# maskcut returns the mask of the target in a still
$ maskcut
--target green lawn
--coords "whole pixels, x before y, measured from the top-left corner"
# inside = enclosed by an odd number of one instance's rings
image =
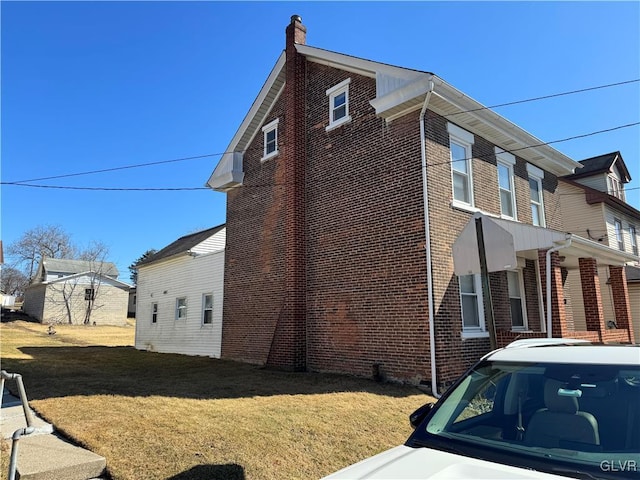
[[[31,405],[39,414],[81,445],[107,458],[108,470],[114,480],[165,479],[306,479],[319,478],[345,466],[403,442],[410,432],[407,415],[431,398],[412,387],[376,383],[370,380],[334,375],[278,372],[240,363],[197,357],[143,352],[133,349],[134,327],[58,326],[56,335],[48,336],[44,325],[15,321],[0,326],[2,369],[22,374]],[[8,453],[3,449],[3,476]]]

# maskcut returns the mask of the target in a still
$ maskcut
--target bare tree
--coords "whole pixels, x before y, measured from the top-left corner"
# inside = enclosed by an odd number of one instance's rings
[[[2,266],[0,278],[1,287],[2,291],[9,295],[22,296],[26,287],[28,286],[29,280],[20,270],[10,266]]]
[[[154,249],[149,249],[144,253],[128,267],[130,272],[130,278],[134,285],[137,284],[138,265],[142,262],[150,257],[158,251]]]
[[[16,259],[13,263],[13,267],[19,269],[23,272],[30,282],[32,281],[39,262],[43,257],[56,258],[74,258],[76,249],[72,242],[68,233],[59,225],[45,225],[36,227],[23,233],[21,237],[7,247],[7,256],[11,256]]]
[[[105,259],[108,253],[108,248],[104,243],[95,241],[90,244],[88,248],[81,253],[80,258],[88,262],[91,266],[89,276],[89,288],[85,288],[85,307],[84,324],[91,324],[91,316],[94,311],[105,305],[100,303],[99,293],[102,283],[103,275],[109,274],[105,267]]]

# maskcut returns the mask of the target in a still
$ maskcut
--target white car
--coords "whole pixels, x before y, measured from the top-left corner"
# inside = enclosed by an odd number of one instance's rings
[[[599,479],[640,479],[640,346],[591,344],[582,340],[537,339],[517,341],[484,357],[452,386],[437,403],[424,405],[409,417],[415,431],[404,444],[336,472],[325,479],[555,479],[562,478]]]

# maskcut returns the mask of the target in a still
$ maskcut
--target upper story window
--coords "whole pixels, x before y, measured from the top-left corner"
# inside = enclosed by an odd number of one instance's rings
[[[472,146],[474,142],[474,135],[453,124],[448,123],[448,129],[450,144],[450,154],[452,178],[453,200],[453,206],[474,207],[472,169],[472,164],[471,160],[472,152]]]
[[[275,156],[279,153],[278,146],[278,129],[279,119],[275,119],[275,120],[264,126],[262,129],[264,137],[264,141],[263,156],[261,160],[266,160]]]
[[[179,320],[186,319],[187,315],[187,301],[186,297],[176,298],[176,320]]]
[[[351,117],[349,113],[349,85],[351,82],[351,77],[325,91],[329,99],[329,124],[326,128],[327,131],[330,130],[350,121]]]
[[[622,224],[620,220],[618,219],[614,219],[614,223],[615,235],[619,250],[623,251],[625,250],[624,243]]]
[[[638,254],[638,248],[636,227],[630,224],[629,226],[629,230],[630,242],[632,249],[632,253],[637,256]]]
[[[544,227],[546,226],[544,210],[543,194],[542,181],[544,177],[544,171],[530,164],[527,164],[527,170],[529,179],[530,195],[530,202],[532,217],[532,225]]]
[[[515,198],[514,177],[513,168],[515,164],[515,156],[496,147],[495,152],[497,160],[498,181],[499,187],[501,211],[501,215],[506,218],[515,219],[517,218],[516,202]]]
[[[624,185],[616,176],[609,175],[607,178],[608,193],[624,201],[625,199]]]
[[[203,310],[202,323],[205,325],[209,325],[213,323],[213,294],[203,294]]]

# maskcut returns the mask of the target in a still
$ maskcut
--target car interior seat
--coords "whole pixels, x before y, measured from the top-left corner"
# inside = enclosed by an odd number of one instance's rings
[[[591,413],[579,411],[578,396],[564,395],[559,395],[559,390],[566,386],[563,382],[553,379],[547,379],[544,388],[544,402],[546,407],[537,411],[532,417],[525,431],[523,442],[527,445],[551,448],[563,448],[575,450],[590,451],[598,450],[600,443],[598,424],[596,419]]]

